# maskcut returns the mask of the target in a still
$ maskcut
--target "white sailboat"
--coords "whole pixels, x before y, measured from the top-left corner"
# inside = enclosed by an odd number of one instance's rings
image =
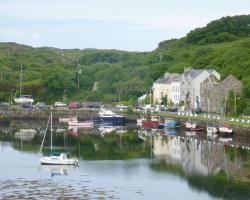
[[[20,97],[16,97],[14,98],[14,102],[17,104],[26,104],[24,103],[28,104],[32,104],[34,101],[34,100],[31,95],[22,95],[22,64],[21,66],[20,75],[19,79],[20,89]]]
[[[41,158],[40,159],[40,164],[43,165],[78,165],[78,160],[73,158],[74,159],[71,159],[67,158],[67,153],[63,152],[52,152],[53,148],[52,142],[53,138],[52,131],[52,112],[50,116],[51,126],[51,152],[49,156],[44,156]],[[40,152],[41,152],[44,141],[46,134],[45,132],[45,134],[41,145]],[[49,120],[46,129],[46,133],[48,126],[49,122]]]
[[[223,121],[221,125],[219,127],[219,132],[221,133],[225,133],[230,134],[228,133],[233,133],[233,129],[231,127],[230,128],[228,124],[225,124],[226,107],[227,99],[228,95],[228,91],[227,90],[226,96],[224,108],[223,113]]]

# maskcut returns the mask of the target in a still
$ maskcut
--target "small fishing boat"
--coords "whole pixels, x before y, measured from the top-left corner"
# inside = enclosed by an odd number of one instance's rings
[[[51,152],[49,156],[44,156],[40,158],[40,164],[43,165],[78,165],[78,160],[73,158],[71,159],[70,160],[67,156],[67,153],[63,152],[54,152],[52,151],[53,149],[52,143],[53,137],[52,130],[53,132],[52,125],[52,112],[49,119],[51,121]],[[45,138],[46,134],[45,132],[43,140],[41,146],[40,151],[41,153],[43,145]],[[48,121],[46,129],[46,133],[48,127],[49,121]]]
[[[208,123],[207,128],[207,133],[210,134],[215,134],[219,131],[218,130],[212,123]]]
[[[147,126],[151,127],[156,126],[160,124],[161,118],[160,116],[152,116],[148,119],[150,120],[142,121],[143,126]]]
[[[78,122],[77,117],[73,117],[72,120],[69,121],[68,124],[70,126],[86,127],[92,127],[93,125],[93,121],[86,121]]]
[[[185,124],[185,127],[188,129],[196,129],[197,128],[197,124],[193,122],[192,123],[189,119]]]
[[[219,132],[222,133],[233,133],[233,129],[228,126],[230,125],[225,124],[219,127]]]
[[[145,122],[147,120],[146,117],[142,116],[141,116],[140,115],[138,119],[137,117],[137,124],[142,124],[144,120]]]
[[[161,124],[165,126],[163,127],[173,128],[177,127],[177,121],[172,118],[165,118],[165,121],[162,123]]]

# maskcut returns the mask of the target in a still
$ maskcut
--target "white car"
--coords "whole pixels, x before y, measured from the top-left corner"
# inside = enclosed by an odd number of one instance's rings
[[[124,109],[128,109],[128,106],[122,105],[116,105],[116,109],[123,110]]]
[[[62,102],[55,102],[54,106],[57,107],[67,107],[67,104],[66,104]]]

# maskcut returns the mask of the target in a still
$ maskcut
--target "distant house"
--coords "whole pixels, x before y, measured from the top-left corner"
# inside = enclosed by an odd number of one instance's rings
[[[142,103],[147,97],[147,94],[146,94],[142,95],[142,96],[138,98],[138,103]]]
[[[220,80],[220,75],[217,71],[210,69],[185,69],[183,74],[181,76],[181,95],[180,99],[185,102],[185,105],[186,109],[197,109],[201,107],[201,94],[200,87],[203,82],[211,75],[213,75],[216,79]]]
[[[205,111],[211,112],[215,112],[219,113],[223,111],[224,107],[224,102],[226,98],[226,96],[229,91],[233,91],[237,94],[240,94],[242,87],[242,83],[235,77],[231,75],[230,75],[224,79],[221,83],[214,81],[204,81],[201,85],[201,109]]]
[[[167,96],[168,101],[169,100],[172,100],[172,89],[173,85],[172,82],[175,78],[179,76],[179,74],[173,74],[165,73],[164,78],[156,80],[153,85],[152,89],[153,93],[153,103],[155,104],[160,103],[162,102],[162,98]]]

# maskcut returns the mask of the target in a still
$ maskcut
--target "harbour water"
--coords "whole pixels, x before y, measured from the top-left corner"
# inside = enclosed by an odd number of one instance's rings
[[[104,125],[81,129],[71,128],[59,123],[55,124],[53,132],[53,148],[57,151],[67,151],[71,157],[78,157],[80,161],[79,167],[67,166],[41,166],[39,162],[40,155],[39,150],[47,122],[14,121],[7,127],[0,127],[0,199],[122,199],[201,199],[205,200],[220,199],[250,199],[250,150],[248,150],[248,138],[239,140],[235,138],[233,143],[225,145],[217,141],[208,140],[203,136],[186,136],[184,130],[162,131],[138,128],[133,125],[121,126],[110,126]],[[50,134],[46,134],[43,154],[49,154]],[[36,133],[20,133],[20,129],[33,129]]]

